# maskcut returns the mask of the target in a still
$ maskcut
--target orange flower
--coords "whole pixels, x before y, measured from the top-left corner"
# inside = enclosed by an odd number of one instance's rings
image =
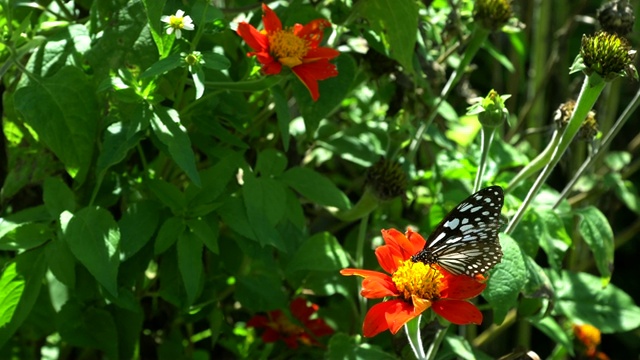
[[[375,253],[381,267],[392,276],[377,271],[354,269],[343,269],[340,273],[347,276],[356,275],[364,277],[361,294],[363,297],[372,299],[387,297],[395,298],[374,305],[365,316],[363,327],[363,336],[372,337],[386,330],[396,334],[404,324],[431,307],[435,313],[455,324],[481,324],[483,314],[467,300],[480,294],[487,287],[482,276],[475,278],[464,275],[453,275],[436,265],[428,265],[421,262],[413,262],[410,257],[420,251],[425,245],[424,237],[408,229],[405,235],[396,229],[382,230],[382,235],[386,244],[377,248]]]
[[[247,54],[247,56],[255,56],[262,65],[263,72],[268,75],[279,74],[284,66],[289,67],[308,89],[315,102],[319,97],[318,81],[337,76],[338,72],[334,64],[329,63],[330,59],[337,57],[340,53],[334,49],[318,46],[322,39],[324,27],[328,27],[332,24],[324,19],[313,20],[306,25],[296,24],[291,28],[283,29],[280,19],[266,4],[262,4],[264,31],[259,31],[249,23],[243,22],[238,25],[237,32],[254,51]]]
[[[573,330],[577,340],[581,343],[584,354],[588,359],[605,360],[609,360],[609,357],[605,354],[603,352],[597,351],[597,347],[601,342],[601,333],[599,329],[589,324],[585,324],[581,325],[573,325]]]
[[[267,316],[261,315],[257,315],[251,318],[247,323],[248,327],[262,328],[266,329],[262,335],[262,340],[266,343],[276,342],[280,339],[284,341],[288,347],[294,349],[298,347],[298,341],[306,345],[321,345],[317,342],[316,338],[332,334],[333,330],[321,319],[311,319],[311,316],[316,313],[319,307],[315,304],[307,305],[307,300],[300,298],[296,298],[290,304],[290,309],[292,314],[302,326],[295,324],[280,310],[270,311]]]

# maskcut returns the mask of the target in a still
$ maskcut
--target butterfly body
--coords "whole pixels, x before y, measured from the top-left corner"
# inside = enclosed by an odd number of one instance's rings
[[[438,265],[454,275],[462,274],[474,277],[478,274],[483,274],[497,264],[502,259],[502,252],[499,241],[498,234],[501,225],[500,214],[504,201],[504,194],[502,188],[498,186],[492,186],[480,190],[463,201],[444,218],[429,237],[423,249],[412,257],[412,261]]]

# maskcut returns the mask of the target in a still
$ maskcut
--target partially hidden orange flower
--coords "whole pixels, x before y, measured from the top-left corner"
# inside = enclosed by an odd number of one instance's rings
[[[601,343],[601,333],[599,329],[589,324],[583,324],[581,325],[573,325],[573,330],[577,340],[580,342],[580,349],[587,359],[602,360],[609,360],[609,357],[604,353],[597,350],[598,345]]]
[[[270,311],[267,316],[261,315],[256,315],[247,322],[247,327],[264,328],[265,330],[262,335],[262,340],[266,343],[271,343],[279,340],[283,340],[289,348],[294,349],[298,347],[298,342],[309,346],[314,345],[320,345],[316,339],[333,333],[333,329],[327,325],[322,318],[310,319],[319,309],[318,305],[314,304],[308,304],[306,300],[302,298],[296,298],[290,304],[291,313],[300,324],[293,323],[281,310]]]
[[[404,234],[396,229],[382,230],[382,234],[385,244],[374,250],[379,264],[389,275],[377,271],[357,269],[344,269],[339,272],[346,276],[355,275],[363,277],[361,296],[371,299],[389,297],[393,298],[374,305],[365,316],[363,327],[363,336],[372,337],[386,330],[395,334],[410,320],[418,316],[427,309],[432,308],[436,314],[455,324],[482,324],[482,314],[468,299],[478,296],[486,287],[485,279],[480,275],[475,278],[464,275],[453,275],[436,265],[432,265],[412,261],[411,256],[423,249],[425,242],[424,238],[410,229]]]
[[[319,46],[323,36],[323,29],[332,25],[325,19],[314,20],[305,25],[297,24],[290,28],[283,29],[280,19],[266,4],[262,4],[264,30],[260,31],[244,21],[238,25],[237,32],[254,51],[247,54],[247,56],[255,56],[262,65],[263,72],[268,75],[280,74],[283,66],[289,67],[308,89],[315,102],[319,97],[318,81],[337,76],[338,72],[335,65],[328,62],[340,54],[337,50]]]

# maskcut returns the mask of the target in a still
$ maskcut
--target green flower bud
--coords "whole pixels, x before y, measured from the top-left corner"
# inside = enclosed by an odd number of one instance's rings
[[[501,29],[509,20],[513,14],[511,6],[511,0],[477,0],[474,6],[473,15],[474,21],[483,27],[489,30],[494,31]]]
[[[384,158],[382,158],[368,169],[366,175],[366,184],[380,200],[390,200],[396,197],[404,195],[407,188],[407,178],[399,163],[388,160]]]
[[[629,42],[623,37],[618,35],[601,31],[592,36],[583,35],[580,54],[574,62],[571,69],[571,73],[581,70],[590,75],[595,72],[605,80],[609,81],[619,76],[631,75],[633,77],[637,77],[636,71],[632,64],[636,51],[631,49]]]
[[[467,113],[469,115],[478,115],[478,119],[483,126],[493,128],[500,126],[508,119],[509,113],[503,102],[511,96],[507,95],[500,96],[495,90],[491,90],[485,98],[480,102],[470,107]]]

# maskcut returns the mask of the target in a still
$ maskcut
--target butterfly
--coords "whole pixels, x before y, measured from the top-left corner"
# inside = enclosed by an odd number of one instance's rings
[[[504,192],[500,186],[490,186],[473,194],[456,206],[440,223],[434,232],[429,236],[423,249],[411,257],[413,262],[422,262],[426,264],[436,264],[455,275],[466,275],[474,277],[478,274],[483,274],[500,262],[503,255],[499,241],[498,233],[501,226],[500,215],[504,200]]]

